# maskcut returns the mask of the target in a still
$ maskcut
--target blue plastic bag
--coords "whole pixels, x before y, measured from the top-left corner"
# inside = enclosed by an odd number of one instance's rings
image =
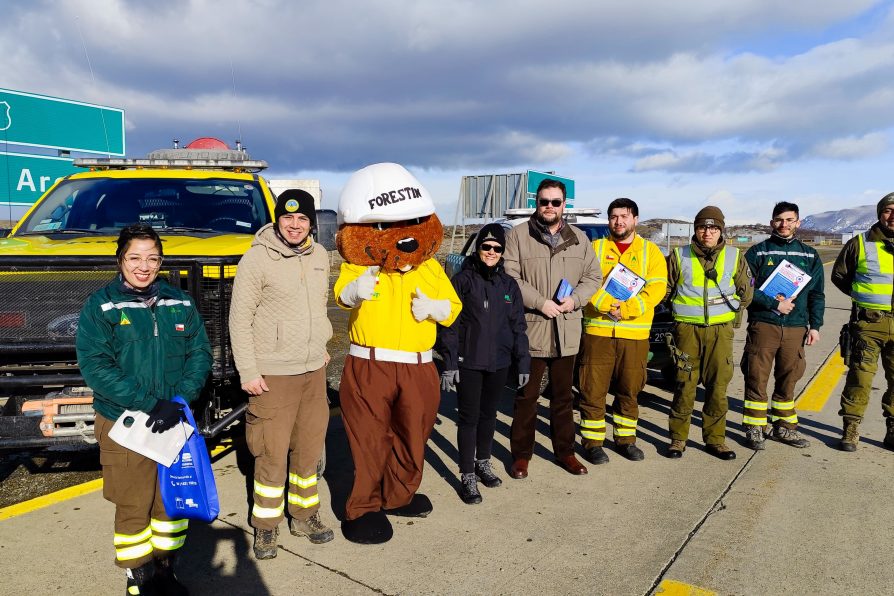
[[[210,522],[216,518],[220,510],[217,490],[209,455],[203,438],[196,430],[189,438],[178,456],[169,468],[158,463],[158,478],[165,510],[172,519],[190,518]],[[184,405],[184,413],[187,423],[197,429],[196,423],[189,407],[181,396],[174,396],[173,401]]]

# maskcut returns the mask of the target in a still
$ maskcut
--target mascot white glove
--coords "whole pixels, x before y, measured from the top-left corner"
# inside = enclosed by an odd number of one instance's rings
[[[411,310],[416,321],[420,322],[428,318],[438,321],[446,320],[450,315],[450,301],[446,299],[440,300],[432,299],[427,296],[417,287],[416,290],[416,297],[412,298]]]
[[[351,307],[357,306],[361,301],[370,299],[373,295],[377,279],[379,268],[378,266],[371,266],[364,273],[346,285],[342,290],[339,296],[339,300],[346,306]]]

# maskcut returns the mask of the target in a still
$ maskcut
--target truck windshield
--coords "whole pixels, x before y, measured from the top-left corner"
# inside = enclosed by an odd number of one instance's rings
[[[164,179],[160,178],[128,179],[99,178],[64,181],[44,198],[19,229],[18,234],[88,233],[116,235],[120,229],[129,224],[144,223],[166,233],[207,233],[212,234],[235,233],[253,234],[270,220],[261,187],[255,182],[220,179]]]
[[[574,224],[584,232],[591,241],[601,239],[609,236],[609,228],[607,224]]]

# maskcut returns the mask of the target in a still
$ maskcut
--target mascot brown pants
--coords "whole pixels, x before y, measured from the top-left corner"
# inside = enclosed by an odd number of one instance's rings
[[[434,363],[408,364],[375,360],[374,353],[370,359],[347,355],[340,388],[340,396],[343,419],[355,466],[354,484],[346,505],[346,520],[353,520],[369,512],[401,507],[410,503],[421,482],[426,444],[434,424],[440,399],[439,377]]]

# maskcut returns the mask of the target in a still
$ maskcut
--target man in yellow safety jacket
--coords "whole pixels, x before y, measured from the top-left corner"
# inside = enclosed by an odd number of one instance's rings
[[[648,339],[655,308],[665,297],[667,285],[667,270],[664,257],[657,246],[636,234],[638,219],[638,205],[629,198],[617,198],[609,204],[608,211],[610,237],[593,241],[593,247],[602,272],[603,284],[587,305],[584,312],[584,350],[580,373],[582,395],[580,429],[586,459],[596,465],[608,462],[608,457],[602,448],[605,436],[606,396],[613,381],[615,398],[612,408],[614,439],[617,451],[632,462],[645,459],[642,450],[635,444],[638,419],[637,396],[645,385],[649,346]],[[621,272],[626,270],[638,276],[623,283],[619,276],[612,277],[612,272]],[[630,291],[631,284],[637,288]]]

